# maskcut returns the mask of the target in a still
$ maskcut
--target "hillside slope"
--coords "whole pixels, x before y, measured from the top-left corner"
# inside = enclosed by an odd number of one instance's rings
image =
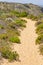
[[[26,4],[16,3],[12,3],[0,2],[0,11],[3,11],[1,10],[8,12],[10,10],[15,10],[19,12],[23,12],[24,11],[28,13],[29,14],[38,15],[42,13],[43,12],[43,8],[40,8],[42,7],[29,3],[31,4]]]
[[[42,57],[43,59],[43,57],[39,55],[38,48],[35,44],[35,40],[37,36],[35,32],[35,28],[34,24],[35,26],[35,21],[33,21],[29,19],[24,18],[27,22],[26,26],[28,26],[22,31],[21,32],[21,37],[20,35],[21,43],[23,44],[17,45],[19,44],[15,44],[13,45],[14,49],[12,50],[15,50],[19,53],[20,57],[20,62],[16,62],[16,61],[12,63],[8,63],[5,59],[3,64],[2,62],[2,65],[42,65],[43,63]]]

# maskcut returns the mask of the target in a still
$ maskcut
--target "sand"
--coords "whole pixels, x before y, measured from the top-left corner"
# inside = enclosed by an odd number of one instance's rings
[[[20,57],[20,63],[19,61],[15,61],[11,63],[8,63],[5,59],[3,64],[2,62],[2,65],[43,65],[43,58],[40,54],[39,56],[38,46],[36,44],[35,46],[35,41],[37,37],[37,34],[35,32],[35,22],[37,21],[33,21],[29,19],[25,18],[22,18],[27,21],[26,25],[26,29],[25,27],[23,31],[21,31],[20,41],[21,39],[21,44],[14,44],[13,48],[14,46],[14,50],[15,50],[19,53]]]

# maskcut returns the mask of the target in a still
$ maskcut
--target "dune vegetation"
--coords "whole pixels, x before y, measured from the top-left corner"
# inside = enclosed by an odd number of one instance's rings
[[[20,40],[19,35],[20,37],[20,31],[17,29],[24,29],[22,28],[26,27],[26,23],[27,21],[21,19],[21,17],[28,17],[26,18],[31,19],[39,22],[36,23],[37,28],[36,29],[36,33],[41,36],[37,36],[39,37],[36,39],[36,44],[40,44],[43,43],[43,24],[42,25],[43,21],[40,22],[38,21],[40,17],[40,20],[43,16],[38,17],[40,16],[35,16],[31,14],[29,16],[27,12],[22,12],[20,13],[16,11],[12,11],[4,12],[6,11],[3,12],[2,10],[2,14],[0,11],[1,16],[0,14],[0,32],[1,30],[0,35],[0,52],[2,56],[3,57],[10,60],[10,61],[14,60],[18,60],[19,58],[19,54],[16,52],[12,52],[11,49],[10,45],[13,43],[17,43],[20,44],[21,43]],[[2,21],[2,22],[1,23],[1,21]],[[42,34],[42,35],[41,35],[41,34]]]
[[[39,44],[39,50],[41,55],[43,55],[43,15],[42,13],[39,17],[39,19],[36,23],[35,25],[36,27],[36,32],[38,35],[38,36],[36,40],[36,44]]]
[[[29,19],[31,19],[37,21],[38,20],[38,16],[33,16],[35,15],[31,14],[26,17]]]
[[[0,10],[0,32],[1,30],[0,35],[0,52],[2,57],[9,60],[9,61],[18,60],[19,60],[19,55],[16,51],[15,49],[14,53],[11,48],[11,44],[16,43],[20,44],[21,43],[20,40],[19,35],[20,37],[20,31],[17,29],[21,29],[27,26],[25,25],[26,21],[19,18],[22,17],[26,17],[27,15],[27,13],[25,12],[20,13],[16,11],[12,10],[14,11],[9,10],[11,11],[6,12],[2,10],[1,12]]]
[[[0,53],[3,59],[4,58],[10,60],[8,61],[19,60],[19,55],[17,51],[15,50],[16,51],[12,51],[12,49],[11,45],[16,44],[14,43],[20,44],[21,42],[19,37],[20,35],[20,30],[23,30],[24,27],[25,29],[27,21],[20,19],[23,17],[27,17],[25,18],[32,19],[34,21],[39,21],[37,22],[36,22],[35,27],[36,25],[36,33],[38,34],[38,38],[36,40],[36,44],[37,44],[41,45],[39,47],[41,54],[43,54],[43,14],[41,14],[42,12],[40,14],[40,8],[39,6],[39,11],[38,9],[40,15],[35,16],[35,14],[37,14],[36,12],[38,11],[35,12],[34,10],[35,8],[33,8],[29,6],[25,5],[27,4],[23,5],[25,4],[20,5],[20,8],[19,5],[16,5],[17,7],[16,6],[14,10],[14,5],[11,6],[6,3],[5,4],[3,3],[3,7],[2,4],[0,4],[1,7],[2,6],[2,8],[0,7]],[[31,8],[32,9],[32,13],[34,13],[34,15],[32,14],[28,14],[31,13],[30,10],[31,12]],[[31,5],[33,6],[35,5]],[[35,6],[36,8],[36,4]],[[26,9],[26,7],[27,7],[27,8]],[[30,7],[30,8],[29,9],[29,7]],[[37,10],[37,7],[36,9]],[[16,11],[16,9],[17,9],[17,10]],[[19,10],[20,10],[20,11],[19,12]],[[27,29],[27,31],[28,31],[28,30]]]

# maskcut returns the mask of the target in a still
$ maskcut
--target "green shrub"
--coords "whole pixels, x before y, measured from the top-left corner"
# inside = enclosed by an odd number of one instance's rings
[[[29,14],[26,12],[21,12],[20,15],[20,17],[25,17]]]
[[[43,34],[43,24],[39,24],[36,29],[36,33],[41,34]]]
[[[4,29],[4,26],[0,24],[0,29]]]
[[[1,54],[2,52],[2,57],[7,58],[5,59],[9,59],[9,54],[11,54],[11,52],[8,48],[4,47],[3,49],[2,47]]]
[[[15,23],[18,27],[26,27],[26,24],[25,26],[26,21],[24,20],[16,20]]]
[[[14,43],[20,43],[20,38],[19,40],[18,36],[14,36],[12,37],[8,40]]]
[[[0,43],[0,48],[1,56],[4,58],[10,60],[8,61],[19,60],[19,56],[17,52],[12,52],[12,49],[11,49],[9,44],[5,42],[1,42],[3,43]]]
[[[38,17],[31,14],[27,16],[27,18],[37,21],[38,19]]]
[[[19,60],[19,56],[17,52],[15,51],[14,53],[13,51],[10,55],[10,62],[13,58],[15,60]]]
[[[41,55],[43,55],[43,44],[39,45],[39,50]]]
[[[0,51],[3,52],[5,48],[6,49],[10,49],[10,47],[9,43],[8,43],[3,40],[4,41],[0,40]]]
[[[0,39],[3,39],[4,40],[8,38],[7,34],[0,34]]]
[[[19,58],[19,56],[17,52],[15,53],[16,52],[11,52],[9,49],[5,48],[4,47],[1,53],[3,58],[4,56],[5,59],[9,59],[9,61],[18,60]]]
[[[43,13],[38,16],[40,20],[42,17],[43,19]]]
[[[10,52],[8,57],[9,59],[9,61],[18,60],[19,60],[19,56],[17,52],[16,51],[14,52]]]
[[[39,35],[36,40],[36,44],[42,44],[43,42],[43,35]]]
[[[13,16],[14,16],[14,15],[18,17],[26,17],[28,15],[27,12],[22,12],[14,11],[14,10],[9,13]]]
[[[9,23],[9,27],[11,27],[13,29],[17,28],[15,27],[15,23],[14,22],[10,22],[12,23]]]
[[[35,24],[35,26],[37,26],[43,23],[41,21],[37,21]]]
[[[10,15],[19,17],[20,15],[21,14],[17,11],[13,10],[11,12],[10,10]]]

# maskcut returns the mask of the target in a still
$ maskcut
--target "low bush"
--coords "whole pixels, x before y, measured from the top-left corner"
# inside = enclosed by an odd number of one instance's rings
[[[38,16],[40,20],[41,19],[43,18],[43,17],[43,13]]]
[[[8,38],[7,34],[0,34],[0,39],[3,39],[4,40]]]
[[[11,52],[9,49],[5,48],[3,48],[1,52],[3,58],[4,56],[5,59],[9,59],[9,61],[18,60],[19,58],[19,56],[17,52],[15,53],[16,52]]]
[[[43,55],[43,44],[39,45],[39,50],[41,55]]]
[[[12,10],[11,12],[10,10],[10,15],[13,16],[19,17],[20,15],[18,11]]]
[[[19,60],[19,56],[17,52],[12,52],[11,50],[13,49],[11,49],[9,44],[4,42],[5,43],[1,43],[0,45],[0,49],[1,55],[3,58],[10,60],[8,61]]]
[[[26,12],[21,12],[20,15],[20,17],[27,17],[28,13]]]
[[[37,21],[38,19],[38,17],[31,14],[32,15],[28,15],[27,18]]]
[[[39,21],[35,23],[35,26],[37,26],[41,24],[42,22]]]
[[[24,20],[16,20],[15,23],[18,27],[26,27],[26,24],[25,26],[26,21]]]
[[[25,17],[29,14],[26,12],[22,12],[14,11],[14,10],[10,12],[10,15],[18,17]]]
[[[12,36],[14,37],[10,37],[9,41],[13,42],[14,43],[20,43],[20,38],[19,40],[18,36]]]
[[[42,44],[43,42],[43,35],[39,35],[36,40],[36,44]]]
[[[0,29],[4,29],[4,26],[0,24]]]
[[[37,26],[41,24],[43,24],[43,19],[38,21],[37,21],[35,25],[36,26]]]
[[[39,24],[36,29],[36,33],[39,34],[43,34],[43,24]]]

